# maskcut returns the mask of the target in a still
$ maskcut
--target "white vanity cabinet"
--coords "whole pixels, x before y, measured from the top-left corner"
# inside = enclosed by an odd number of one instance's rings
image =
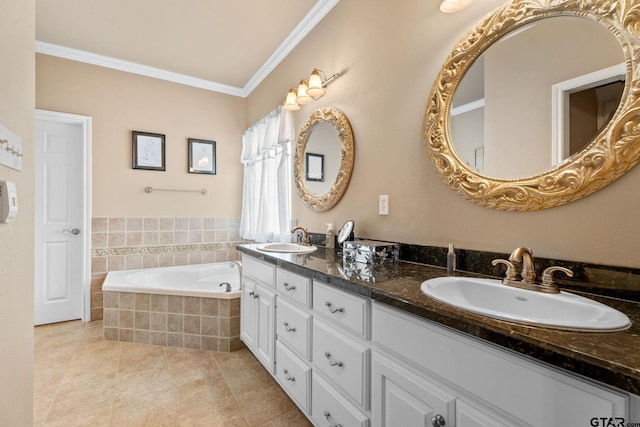
[[[269,372],[273,375],[275,367],[275,314],[276,294],[274,284],[275,266],[243,255],[243,286],[241,306],[241,339],[256,356]]]
[[[420,317],[271,264],[243,254],[243,287],[240,337],[315,426],[404,427],[455,427],[588,426],[593,418],[609,418],[635,421],[640,415],[640,399],[635,395],[586,379]]]
[[[571,375],[425,320],[374,302],[372,317],[374,352],[373,381],[373,414],[374,426],[429,426],[433,425],[458,426],[538,426],[589,425],[593,417],[622,418],[629,419],[629,397],[626,393]],[[438,414],[444,424],[432,421]]]

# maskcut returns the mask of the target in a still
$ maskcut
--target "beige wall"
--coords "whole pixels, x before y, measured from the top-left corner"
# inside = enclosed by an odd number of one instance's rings
[[[240,216],[241,200],[242,170],[239,160],[241,148],[241,135],[245,128],[245,100],[241,98],[44,55],[37,55],[36,108],[91,116],[93,129],[92,154],[92,217],[236,217]],[[131,166],[131,130],[166,134],[166,172],[134,170]],[[216,141],[217,159],[217,174],[212,176],[187,173],[187,138],[197,138]],[[209,194],[205,197],[197,193],[144,193],[146,185],[158,188],[208,189]]]
[[[14,223],[0,225],[0,335],[3,341],[0,349],[0,426],[27,426],[32,424],[33,300],[33,205],[34,105],[35,101],[34,78],[35,0],[12,0],[2,2],[0,9],[3,23],[0,27],[0,51],[2,58],[0,65],[0,122],[21,137],[23,154],[23,169],[19,172],[0,165],[0,179],[14,181],[18,192],[19,213]]]
[[[638,235],[640,168],[635,168],[620,179],[599,192],[571,204],[538,212],[503,212],[477,206],[459,196],[443,185],[427,157],[421,132],[424,108],[434,79],[454,43],[487,12],[501,4],[501,0],[476,1],[467,10],[451,15],[440,14],[437,1],[409,0],[398,2],[379,0],[341,1],[270,76],[247,99],[247,122],[254,122],[283,100],[287,90],[315,67],[330,73],[346,70],[345,74],[329,86],[326,96],[295,113],[297,128],[301,126],[314,108],[333,104],[347,113],[354,130],[356,149],[355,167],[351,183],[342,201],[329,212],[318,214],[305,207],[294,195],[293,216],[312,231],[324,231],[324,223],[342,224],[347,219],[355,219],[357,235],[417,244],[445,246],[449,242],[461,248],[507,252],[522,244],[531,248],[540,256],[640,268],[640,241]],[[377,204],[380,193],[390,195],[390,216],[377,216]]]

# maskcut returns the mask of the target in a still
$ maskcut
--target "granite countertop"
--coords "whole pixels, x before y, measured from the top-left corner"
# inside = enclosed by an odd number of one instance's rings
[[[376,266],[367,274],[358,274],[345,269],[341,257],[336,250],[319,248],[316,252],[306,255],[261,252],[254,243],[237,246],[239,251],[274,264],[291,271],[311,277],[413,314],[550,364],[635,394],[640,396],[640,309],[640,304],[635,302],[584,294],[623,312],[631,319],[632,325],[628,330],[617,332],[572,332],[540,327],[531,327],[495,319],[461,310],[425,296],[420,289],[420,284],[425,280],[446,275],[446,270],[440,267],[404,262]],[[456,272],[460,276],[475,276],[470,273]]]

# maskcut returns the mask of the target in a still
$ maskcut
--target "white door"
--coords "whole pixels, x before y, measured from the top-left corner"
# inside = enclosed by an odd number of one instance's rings
[[[89,166],[87,160],[90,119],[86,117],[42,111],[36,111],[36,173],[35,256],[34,323],[38,325],[76,319],[88,320],[88,302],[90,279],[90,271],[88,267],[90,222],[88,204],[88,174]]]

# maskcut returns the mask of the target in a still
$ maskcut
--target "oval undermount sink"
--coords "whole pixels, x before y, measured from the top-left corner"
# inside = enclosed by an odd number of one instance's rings
[[[516,288],[502,284],[500,280],[457,277],[442,277],[428,280],[421,284],[421,289],[424,294],[437,300],[464,310],[499,319],[528,325],[575,331],[618,331],[626,329],[631,325],[629,318],[622,312],[596,301],[577,295],[565,292],[553,294]]]
[[[317,250],[317,246],[307,246],[299,244],[293,243],[266,243],[268,244],[261,245],[256,248],[259,250],[271,252],[304,254],[313,252]]]

